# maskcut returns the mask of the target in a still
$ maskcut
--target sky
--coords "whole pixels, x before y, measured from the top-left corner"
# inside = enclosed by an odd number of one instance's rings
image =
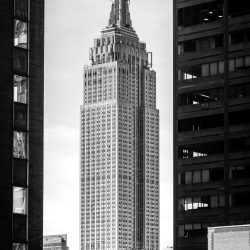
[[[89,57],[89,49],[93,44],[93,39],[99,37],[101,31],[108,23],[111,6],[111,0],[47,0],[45,10],[45,133],[44,178],[44,234],[68,234],[68,244],[71,250],[79,250],[79,210],[80,160],[80,107],[83,97],[82,81],[83,77],[83,65],[90,64]],[[172,198],[172,112],[172,45],[172,0],[131,0],[130,9],[133,26],[142,42],[146,42],[148,51],[153,52],[153,68],[157,73],[157,107],[160,111],[160,241],[162,250],[172,244],[172,223],[173,219]]]

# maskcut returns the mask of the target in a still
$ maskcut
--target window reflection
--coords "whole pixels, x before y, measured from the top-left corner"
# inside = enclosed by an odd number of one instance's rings
[[[179,159],[187,159],[194,158],[205,157],[214,155],[223,154],[224,150],[224,143],[221,141],[217,141],[219,142],[212,142],[202,143],[191,145],[180,146],[178,150],[179,150]]]
[[[14,35],[15,33],[14,44],[15,46],[27,49],[27,23],[17,20],[15,20],[15,30]]]
[[[22,132],[14,131],[13,136],[14,134],[13,143],[13,156],[16,158],[22,159],[26,159],[27,156],[26,151],[26,133]]]
[[[13,246],[12,250],[26,250],[27,249],[25,244],[14,243]]]
[[[17,102],[26,104],[27,102],[27,78],[22,76],[14,75],[14,102]]]
[[[194,210],[211,208],[215,208],[224,207],[225,205],[225,196],[223,195],[211,195],[213,196],[208,196],[194,197],[184,198],[179,200],[179,211],[185,211]]]
[[[13,213],[17,214],[21,214],[25,215],[26,214],[26,210],[27,194],[27,190],[24,188],[18,187],[14,187],[13,190]]]

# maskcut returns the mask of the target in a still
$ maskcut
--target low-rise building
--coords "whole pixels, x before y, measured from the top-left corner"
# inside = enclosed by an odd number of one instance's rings
[[[208,228],[208,250],[249,250],[250,248],[250,225],[236,225],[236,226],[214,227]]]
[[[44,236],[43,239],[43,250],[69,250],[69,248],[67,246],[67,235],[65,234],[63,235],[56,235]]]

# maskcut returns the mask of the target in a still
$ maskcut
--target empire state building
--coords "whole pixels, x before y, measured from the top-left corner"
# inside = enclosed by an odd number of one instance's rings
[[[90,50],[91,65],[85,66],[83,76],[83,104],[81,108],[81,250],[121,250],[136,249],[159,250],[159,112],[156,108],[156,73],[152,69],[152,53],[147,52],[145,43],[141,42],[132,26],[130,16],[128,0],[113,0],[108,26],[101,33],[101,37],[94,40],[94,45]]]

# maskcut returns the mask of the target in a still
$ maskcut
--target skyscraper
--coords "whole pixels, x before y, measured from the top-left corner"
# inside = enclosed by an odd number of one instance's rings
[[[174,138],[174,193],[175,213],[174,224],[175,250],[207,250],[207,228],[228,225],[249,224],[250,220],[250,118],[250,17],[250,0],[245,0],[174,0]]]
[[[44,80],[43,76],[44,32],[44,0],[1,0],[0,7],[0,18],[1,22],[0,35],[0,154],[1,163],[0,168],[0,233],[1,249],[30,250],[42,250],[43,222],[43,94]]]
[[[145,43],[140,42],[138,37],[132,26],[130,16],[128,0],[115,0],[113,2],[108,26],[102,32],[101,38],[95,39],[93,48],[90,49],[90,55],[91,65],[84,67],[83,98],[83,104],[81,108],[81,249],[110,249],[114,250],[129,249],[159,249],[159,112],[156,108],[156,74],[152,69],[152,53],[147,53]]]

